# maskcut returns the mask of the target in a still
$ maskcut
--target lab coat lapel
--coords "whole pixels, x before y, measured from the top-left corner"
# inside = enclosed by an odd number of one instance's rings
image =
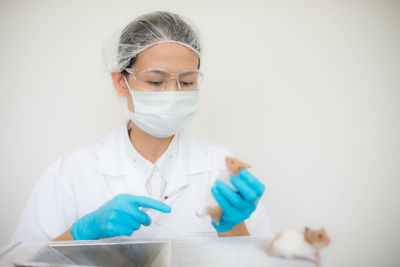
[[[124,141],[125,136],[127,133],[126,123],[124,122],[105,139],[97,149],[99,150],[99,156],[97,162],[97,170],[106,178],[107,182],[113,189],[113,194],[122,193],[126,193],[138,195],[149,196],[148,192],[140,176],[142,175],[140,172],[129,159]]]
[[[131,169],[128,174],[125,178],[126,189],[126,193],[141,196],[145,196],[150,197],[150,195],[142,179],[140,178],[143,174],[133,165],[130,169]]]
[[[207,158],[203,147],[191,137],[184,132],[181,132],[179,136],[179,140],[177,157],[175,160],[171,180],[167,185],[164,196],[167,196],[173,192],[186,185],[190,185],[191,181],[191,176],[197,174],[209,171],[211,167],[207,162]],[[181,195],[183,191],[182,191],[170,198],[165,201],[166,204],[171,204]]]
[[[182,164],[179,164],[182,162],[176,161],[173,168],[171,180],[167,185],[165,191],[164,196],[169,196],[171,193],[188,184],[186,175],[185,174]],[[181,190],[180,192],[171,197],[164,201],[165,203],[169,205],[173,202],[179,197],[182,192]]]
[[[126,151],[124,147],[123,138],[123,134],[127,134],[123,131],[126,131],[126,126],[123,124],[117,128],[104,140],[100,144],[97,148],[98,149],[97,170],[101,173],[108,176],[121,176],[127,174],[128,166],[128,157]]]

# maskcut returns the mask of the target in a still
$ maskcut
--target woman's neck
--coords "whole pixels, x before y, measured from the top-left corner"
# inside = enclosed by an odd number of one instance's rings
[[[165,138],[157,138],[150,135],[143,131],[132,122],[132,127],[129,135],[130,141],[138,153],[142,155],[146,159],[154,164],[162,155],[167,149],[170,143],[173,138],[173,136]]]

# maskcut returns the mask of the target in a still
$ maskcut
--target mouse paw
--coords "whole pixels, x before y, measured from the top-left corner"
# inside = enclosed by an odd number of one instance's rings
[[[296,260],[296,257],[290,257],[289,260]]]
[[[320,260],[318,259],[313,259],[313,261],[318,267],[320,263]]]

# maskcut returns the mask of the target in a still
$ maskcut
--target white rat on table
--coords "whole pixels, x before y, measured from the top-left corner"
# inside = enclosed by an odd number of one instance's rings
[[[279,234],[272,240],[270,245],[268,249],[268,254],[272,256],[278,256],[292,259],[299,258],[307,259],[312,261],[318,265],[320,261],[319,252],[320,249],[329,245],[331,241],[324,229],[318,230],[313,230],[306,227],[304,231],[288,230],[284,231]]]

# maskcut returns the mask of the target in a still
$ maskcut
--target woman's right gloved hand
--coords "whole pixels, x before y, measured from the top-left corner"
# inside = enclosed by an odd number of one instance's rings
[[[125,235],[130,236],[135,231],[139,229],[142,224],[146,226],[150,225],[151,221],[150,217],[144,212],[139,209],[139,207],[151,208],[168,214],[171,210],[171,207],[159,201],[143,196],[135,196],[127,194],[120,194],[96,210],[84,216],[75,222],[72,227],[70,232],[72,235],[74,240],[86,240],[106,238]]]

